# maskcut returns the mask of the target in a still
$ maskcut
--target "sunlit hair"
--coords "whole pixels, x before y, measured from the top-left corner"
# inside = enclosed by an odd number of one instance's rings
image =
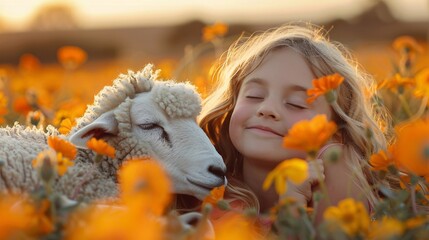
[[[377,114],[364,93],[373,90],[372,79],[361,71],[349,53],[342,45],[328,40],[325,36],[323,29],[307,24],[305,26],[299,25],[287,25],[247,37],[240,37],[230,48],[219,61],[219,67],[214,77],[217,83],[212,94],[203,101],[203,110],[200,116],[199,123],[224,159],[228,170],[228,177],[232,179],[227,189],[234,197],[242,200],[249,205],[259,209],[259,204],[255,195],[243,184],[236,184],[243,179],[242,172],[242,157],[232,144],[228,131],[231,116],[244,78],[258,67],[267,55],[271,52],[283,48],[290,48],[301,54],[306,60],[316,79],[317,78],[335,73],[342,75],[345,79],[343,83],[339,88],[337,102],[332,108],[335,112],[334,119],[339,126],[339,130],[332,140],[344,143],[344,152],[349,165],[355,174],[353,178],[366,194],[370,204],[374,205],[377,200],[376,194],[368,190],[375,179],[369,170],[368,160],[371,155],[381,149],[386,149],[386,139],[379,125],[384,122],[384,113],[377,109]]]

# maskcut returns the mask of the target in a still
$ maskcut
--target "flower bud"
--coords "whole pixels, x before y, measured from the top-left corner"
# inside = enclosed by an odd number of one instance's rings
[[[324,96],[325,96],[325,98],[329,104],[331,104],[336,101],[337,97],[337,94],[335,90],[331,90],[327,92],[326,92]]]

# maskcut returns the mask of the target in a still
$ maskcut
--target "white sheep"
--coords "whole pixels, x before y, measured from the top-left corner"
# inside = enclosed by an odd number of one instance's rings
[[[67,137],[79,150],[73,167],[69,168],[65,175],[58,179],[55,184],[55,189],[65,194],[70,198],[87,200],[117,196],[118,190],[116,174],[118,169],[125,160],[137,157],[151,157],[160,161],[165,168],[173,183],[175,193],[190,195],[203,199],[213,187],[225,184],[225,166],[222,159],[195,120],[201,109],[200,98],[191,84],[156,80],[159,71],[153,71],[152,65],[147,65],[142,71],[136,72],[129,71],[127,75],[121,75],[114,81],[113,86],[105,86],[95,97],[94,105],[90,105]],[[49,127],[47,133],[35,128],[25,128],[16,124],[14,126],[0,129],[0,161],[4,161],[0,171],[0,190],[20,192],[34,190],[40,183],[31,163],[38,153],[48,148],[46,141],[48,136],[56,133]],[[116,149],[116,157],[112,159],[104,157],[100,165],[94,165],[91,161],[94,157],[94,153],[86,148],[86,142],[93,137],[103,139]]]

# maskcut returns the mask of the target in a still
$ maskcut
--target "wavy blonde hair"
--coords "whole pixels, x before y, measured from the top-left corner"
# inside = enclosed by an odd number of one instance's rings
[[[242,181],[242,164],[243,158],[233,145],[228,132],[230,119],[236,103],[239,90],[245,77],[257,68],[267,54],[280,48],[292,48],[303,56],[317,78],[335,73],[341,74],[345,79],[339,88],[337,101],[332,107],[335,113],[334,119],[339,126],[339,130],[332,140],[344,143],[344,151],[347,157],[348,165],[353,169],[355,182],[364,190],[371,205],[376,204],[377,196],[370,186],[376,180],[369,170],[368,160],[371,155],[386,147],[386,139],[379,125],[385,121],[386,114],[379,109],[375,115],[375,110],[364,93],[375,89],[371,77],[362,72],[347,50],[339,43],[331,42],[326,38],[323,29],[310,24],[295,24],[280,27],[246,37],[242,36],[232,45],[219,61],[219,66],[214,76],[217,83],[213,91],[203,102],[203,109],[199,119],[199,123],[224,159],[228,170],[229,183],[227,189],[229,196],[240,199],[249,206],[259,209],[259,204],[255,195]],[[370,131],[372,137],[367,137]]]

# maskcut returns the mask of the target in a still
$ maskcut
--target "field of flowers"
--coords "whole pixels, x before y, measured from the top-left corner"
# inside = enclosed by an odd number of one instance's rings
[[[171,183],[163,169],[154,161],[131,161],[123,166],[118,174],[121,192],[119,199],[114,202],[83,203],[66,201],[63,196],[52,191],[51,187],[53,179],[62,175],[72,163],[76,155],[76,147],[63,139],[83,113],[95,94],[105,85],[110,85],[119,73],[125,73],[128,69],[139,70],[136,64],[112,60],[108,61],[89,62],[86,51],[76,46],[65,46],[57,51],[58,64],[45,64],[32,54],[23,54],[18,65],[0,65],[0,126],[12,126],[15,122],[43,129],[49,124],[57,128],[62,135],[48,138],[50,149],[41,153],[33,160],[33,166],[37,170],[44,185],[38,192],[26,194],[0,193],[0,239],[244,239],[313,239],[317,238],[324,239],[426,239],[429,234],[429,194],[428,190],[429,172],[429,57],[426,43],[418,42],[410,37],[404,36],[392,40],[392,45],[386,47],[389,51],[382,54],[355,50],[355,54],[360,62],[378,81],[377,88],[367,94],[375,106],[385,106],[391,114],[391,121],[382,129],[392,138],[391,147],[372,156],[370,164],[383,182],[374,186],[383,196],[370,214],[362,203],[349,198],[326,210],[323,223],[314,225],[314,209],[307,209],[296,205],[293,199],[284,199],[268,213],[257,214],[254,209],[236,210],[223,197],[224,187],[214,188],[201,205],[201,218],[192,225],[183,226],[177,213],[170,206],[173,197],[169,192]],[[215,57],[223,53],[228,27],[222,24],[214,24],[203,29],[201,45],[195,46],[181,59],[163,59],[154,61],[155,67],[162,69],[161,78],[187,79],[196,85],[202,96],[206,96],[212,86],[210,77]],[[308,151],[308,161],[336,130],[335,124],[318,115],[312,120],[298,123],[293,129],[314,129],[306,134],[297,134],[292,129],[284,141],[285,146]],[[306,179],[307,163],[304,159],[283,162],[266,177],[264,189],[273,185],[280,194],[286,189],[286,180],[299,183]],[[332,75],[319,79],[320,84],[333,86],[325,92],[316,88],[309,92],[312,97],[328,97],[341,82],[341,76]],[[98,155],[114,156],[116,150],[101,140],[91,139],[87,146]],[[212,213],[217,211],[229,212],[220,221],[208,223]],[[198,52],[201,47],[211,46],[213,57],[199,57]],[[299,143],[298,138],[322,135],[326,137],[314,143],[304,139]],[[275,226],[275,231],[261,230],[261,219]],[[398,179],[397,184],[389,185],[389,179]],[[0,158],[0,167],[5,163]],[[324,195],[322,185],[320,197]],[[97,164],[97,157],[93,161]]]

